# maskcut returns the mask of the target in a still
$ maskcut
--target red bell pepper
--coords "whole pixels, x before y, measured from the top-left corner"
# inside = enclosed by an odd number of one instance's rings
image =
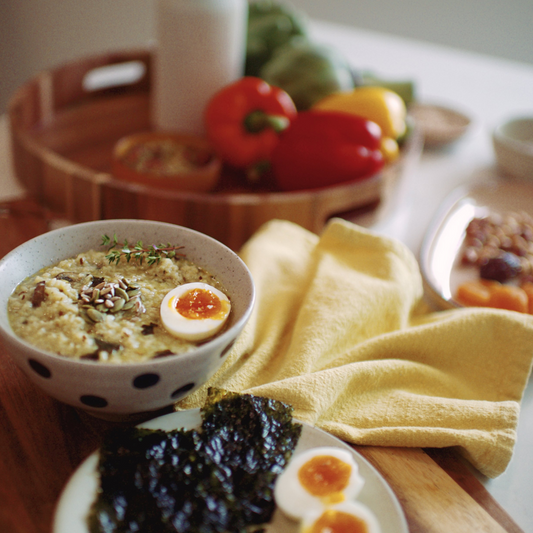
[[[281,190],[286,191],[318,188],[345,182],[364,179],[374,174],[382,168],[384,161],[380,148],[381,144],[381,128],[375,123],[355,115],[334,111],[323,111],[314,110],[300,112],[287,129],[281,134],[278,142],[272,153],[271,164],[275,181]]]
[[[248,170],[269,161],[272,150],[277,143],[279,134],[298,113],[290,96],[284,91],[267,83],[259,78],[248,76],[224,87],[211,98],[205,110],[204,116],[207,136],[218,156],[225,162],[235,167]]]

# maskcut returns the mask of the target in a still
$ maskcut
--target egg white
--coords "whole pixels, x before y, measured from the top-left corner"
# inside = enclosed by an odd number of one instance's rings
[[[164,328],[172,335],[179,338],[190,341],[197,341],[206,339],[214,335],[221,330],[227,320],[231,309],[231,305],[227,296],[219,290],[207,284],[199,282],[180,285],[174,288],[165,295],[160,307],[160,315]],[[210,291],[224,303],[226,308],[223,316],[216,318],[206,318],[194,319],[188,318],[180,314],[176,308],[176,301],[185,294],[193,289],[201,289]]]
[[[284,471],[276,480],[274,494],[277,505],[285,515],[294,520],[301,520],[303,516],[311,510],[321,510],[332,504],[327,499],[315,496],[306,490],[299,481],[298,472],[305,463],[314,457],[324,455],[332,456],[351,466],[351,471],[347,486],[342,492],[343,501],[354,499],[359,493],[364,483],[364,479],[360,476],[357,464],[349,451],[334,447],[317,447],[305,451],[293,457]]]
[[[312,533],[315,522],[321,517],[324,512],[331,511],[338,511],[356,517],[364,523],[366,527],[367,533],[381,533],[381,529],[378,521],[376,517],[369,508],[359,502],[353,501],[346,501],[344,502],[326,509],[315,509],[304,515],[300,524],[300,533]]]

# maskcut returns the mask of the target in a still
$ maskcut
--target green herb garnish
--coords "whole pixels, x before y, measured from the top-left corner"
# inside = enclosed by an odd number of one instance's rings
[[[132,258],[142,264],[145,259],[149,266],[158,263],[163,258],[173,258],[177,256],[185,256],[177,251],[183,248],[183,246],[173,246],[169,243],[165,244],[153,245],[145,248],[141,240],[132,245],[125,238],[123,243],[119,243],[116,233],[112,239],[107,235],[102,235],[102,245],[106,246],[110,246],[109,253],[105,256],[108,260],[110,264],[116,263],[118,265],[122,257],[129,263]]]

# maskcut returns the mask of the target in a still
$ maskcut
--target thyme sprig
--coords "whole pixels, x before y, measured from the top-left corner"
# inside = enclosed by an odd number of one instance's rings
[[[108,254],[105,256],[108,260],[110,264],[116,263],[118,265],[122,257],[129,263],[132,259],[137,261],[142,265],[145,259],[149,266],[155,263],[159,263],[162,258],[173,258],[177,256],[182,256],[186,255],[177,251],[185,247],[182,246],[173,246],[169,243],[165,244],[152,245],[148,247],[144,247],[143,242],[139,240],[134,244],[129,243],[126,238],[121,244],[115,233],[112,239],[107,235],[102,235],[102,246],[109,246]]]

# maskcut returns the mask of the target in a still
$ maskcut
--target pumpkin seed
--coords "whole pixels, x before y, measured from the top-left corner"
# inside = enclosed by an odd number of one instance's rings
[[[138,298],[132,298],[125,303],[122,309],[124,311],[128,310],[133,308],[138,300]]]
[[[86,313],[89,318],[94,322],[100,322],[104,320],[104,316],[102,313],[95,309],[87,309]]]
[[[114,306],[108,310],[112,313],[116,313],[121,310],[124,306],[126,302],[123,298],[120,298],[114,302]]]
[[[87,310],[83,308],[81,308],[80,311],[80,315],[86,323],[92,324],[94,323],[89,317],[87,313]]]
[[[120,287],[117,287],[115,290],[115,294],[119,297],[123,298],[126,302],[129,300],[130,296],[129,296],[128,292]]]

